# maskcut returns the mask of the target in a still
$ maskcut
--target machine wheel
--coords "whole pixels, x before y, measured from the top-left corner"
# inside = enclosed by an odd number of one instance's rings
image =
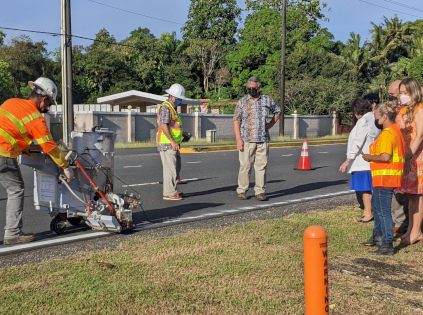
[[[57,216],[53,218],[50,224],[50,229],[57,234],[59,234],[59,235],[64,233],[66,228],[66,220],[64,220],[59,216]]]
[[[74,218],[69,218],[67,219],[70,224],[74,226],[78,225],[81,222],[82,218],[76,217],[72,217]]]

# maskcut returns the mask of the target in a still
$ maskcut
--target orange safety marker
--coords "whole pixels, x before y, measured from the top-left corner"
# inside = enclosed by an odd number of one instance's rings
[[[298,168],[295,169],[298,170],[312,170],[311,168],[309,155],[307,139],[305,137],[302,148],[301,153],[300,159],[298,164]]]
[[[304,250],[304,271],[305,293],[305,315],[318,315],[329,314],[328,274],[327,234],[323,228],[319,226],[310,226],[305,231],[303,236]]]

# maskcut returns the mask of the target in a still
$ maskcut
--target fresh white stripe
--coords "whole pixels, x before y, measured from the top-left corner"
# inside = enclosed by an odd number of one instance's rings
[[[138,168],[143,166],[141,165],[136,165],[132,166],[123,166],[123,168]]]
[[[200,161],[197,161],[193,162],[185,162],[188,164],[197,164],[202,162]]]
[[[317,152],[323,154],[328,154],[330,152]]]
[[[286,157],[294,155],[292,154],[285,154],[287,155],[282,155],[282,157]]]
[[[61,244],[65,243],[72,242],[79,240],[88,239],[103,236],[109,235],[114,232],[94,232],[92,233],[88,233],[80,235],[74,236],[55,238],[46,240],[14,245],[0,248],[0,254],[9,254],[14,252],[37,248],[44,247]]]

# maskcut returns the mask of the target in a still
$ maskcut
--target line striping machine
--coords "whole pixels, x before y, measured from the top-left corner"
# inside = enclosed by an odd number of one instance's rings
[[[60,172],[59,168],[41,148],[37,143],[30,146],[30,155],[20,155],[19,160],[22,165],[26,165],[34,169],[34,203],[36,210],[46,210],[53,218],[50,224],[51,230],[58,234],[64,233],[68,224],[77,225],[82,221],[95,230],[118,232],[134,228],[132,214],[137,205],[140,205],[139,198],[132,193],[114,194],[113,189],[114,177],[114,143],[116,136],[114,132],[107,129],[101,129],[93,131],[71,132],[72,150],[65,149],[64,153],[75,174],[75,179],[69,182]]]

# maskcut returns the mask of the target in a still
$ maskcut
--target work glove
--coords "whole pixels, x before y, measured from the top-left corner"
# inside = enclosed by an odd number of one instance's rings
[[[71,167],[67,167],[69,168],[66,168],[62,171],[64,171],[64,174],[67,178],[68,182],[72,180],[74,177],[74,172],[72,168]]]

